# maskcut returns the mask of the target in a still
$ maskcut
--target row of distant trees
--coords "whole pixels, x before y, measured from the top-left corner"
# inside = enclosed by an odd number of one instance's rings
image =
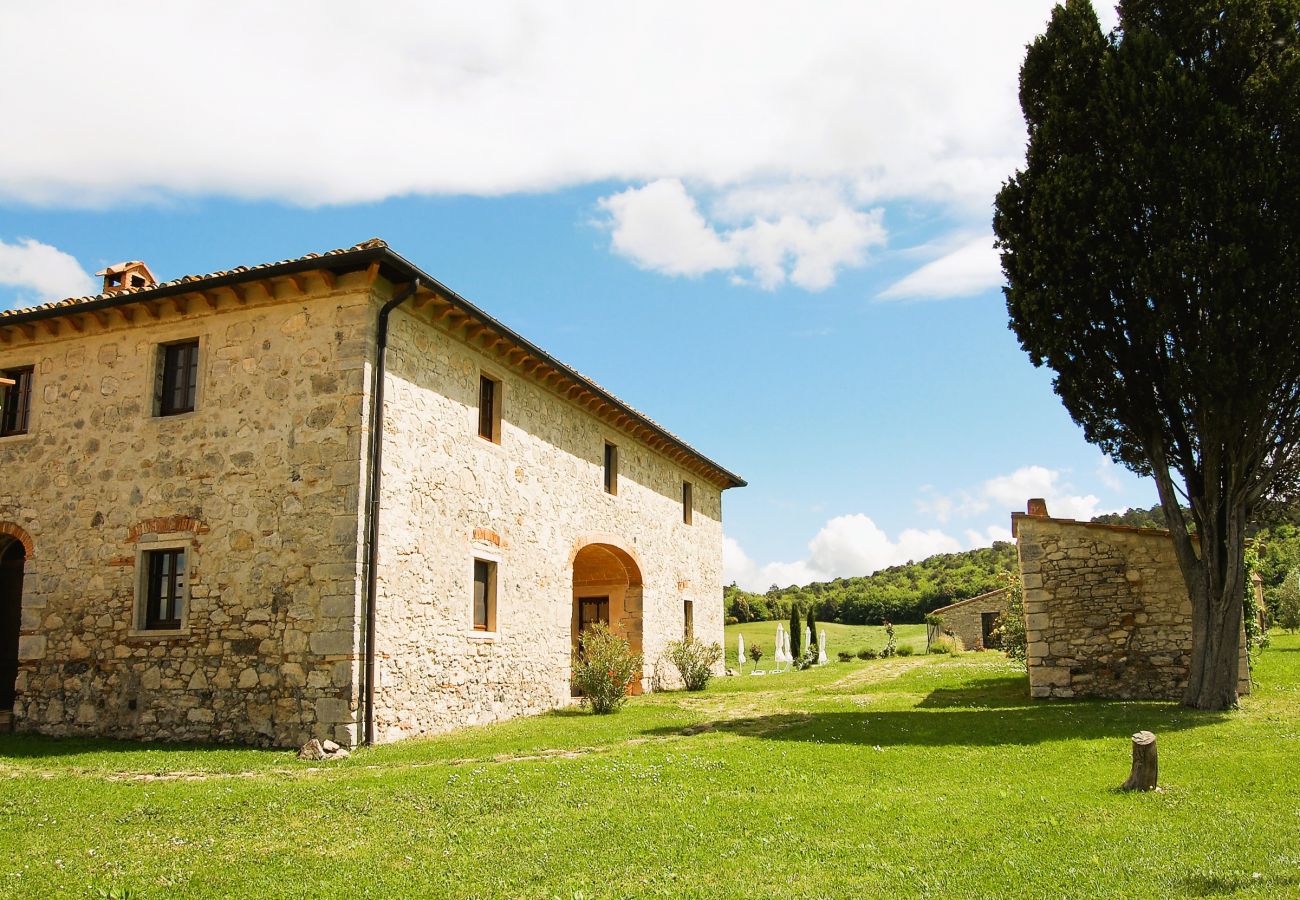
[[[1013,544],[998,541],[991,547],[952,554],[940,554],[921,561],[884,569],[870,576],[843,578],[801,586],[771,586],[765,594],[746,591],[733,584],[724,589],[725,616],[739,622],[786,620],[797,607],[804,615],[811,613],[817,620],[849,624],[878,624],[886,620],[898,623],[921,623],[928,612],[951,603],[997,589],[999,573],[1015,571],[1015,549]]]

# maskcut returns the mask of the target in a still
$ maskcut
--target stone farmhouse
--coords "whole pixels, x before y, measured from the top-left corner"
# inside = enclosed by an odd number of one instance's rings
[[[643,689],[651,690],[666,643],[686,635],[722,641],[722,492],[745,482],[465,300],[375,239],[346,250],[158,283],[143,262],[109,267],[103,294],[0,314],[0,703],[18,730],[149,739],[195,739],[293,747],[311,738],[382,742],[550,709],[571,702],[570,665],[580,631],[602,620],[645,655]]]
[[[1016,538],[1024,596],[1028,671],[1032,697],[1099,697],[1133,699],[1179,699],[1187,684],[1192,646],[1192,611],[1169,531],[1051,518],[1043,499],[1030,499],[1026,512],[1012,514],[1012,530]],[[1243,625],[1237,693],[1250,693],[1250,672]]]

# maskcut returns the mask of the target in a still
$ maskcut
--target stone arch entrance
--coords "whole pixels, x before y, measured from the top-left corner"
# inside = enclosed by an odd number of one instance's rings
[[[572,564],[573,574],[573,595],[571,626],[572,649],[576,653],[581,632],[595,622],[606,623],[612,632],[626,639],[634,653],[641,653],[643,646],[642,604],[643,586],[640,567],[630,551],[612,543],[585,543],[574,555]],[[643,689],[642,680],[632,684],[632,693],[639,694]]]
[[[14,534],[12,528],[0,529],[0,713],[6,714],[13,708],[18,670],[19,644],[23,579],[26,562],[29,556],[30,544],[24,533]]]

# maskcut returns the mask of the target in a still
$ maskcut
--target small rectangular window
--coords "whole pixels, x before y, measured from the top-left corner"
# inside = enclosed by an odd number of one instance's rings
[[[682,487],[682,504],[683,522],[688,525],[692,524],[693,518],[693,487],[691,483],[684,481]]]
[[[0,401],[0,437],[28,433],[31,399],[31,390],[34,367],[26,367],[0,371],[0,375],[15,383],[4,386]]]
[[[478,432],[480,437],[495,443],[500,443],[500,406],[501,382],[481,374],[480,381],[479,410]]]
[[[495,562],[476,559],[474,563],[473,612],[473,628],[477,631],[495,631],[496,626],[495,617],[497,566]]]
[[[157,406],[158,416],[167,416],[190,412],[195,409],[197,386],[199,354],[199,341],[195,340],[160,346],[160,388]]]
[[[183,549],[145,551],[145,580],[143,626],[144,630],[174,630],[180,628],[186,576],[186,555]]]
[[[694,636],[693,617],[693,601],[687,600],[684,603],[684,639],[688,641],[693,640]]]
[[[618,491],[618,449],[616,445],[606,442],[604,448],[604,489],[608,494],[617,495]]]

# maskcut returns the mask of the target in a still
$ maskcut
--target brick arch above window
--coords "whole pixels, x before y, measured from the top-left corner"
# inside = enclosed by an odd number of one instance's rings
[[[191,532],[196,535],[206,534],[211,530],[207,524],[192,516],[149,517],[131,526],[128,531],[127,543],[137,543],[141,536],[148,534],[165,534],[183,532]]]
[[[5,536],[17,540],[23,546],[26,559],[31,560],[34,555],[34,543],[30,535],[18,524],[7,522],[0,522],[0,536]]]

